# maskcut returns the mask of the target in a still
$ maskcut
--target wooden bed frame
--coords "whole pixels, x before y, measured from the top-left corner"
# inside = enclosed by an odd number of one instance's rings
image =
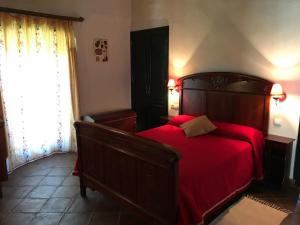
[[[178,162],[181,156],[176,150],[167,145],[143,138],[119,129],[118,123],[111,123],[115,127],[110,127],[105,125],[86,122],[75,122],[77,134],[81,195],[86,197],[86,187],[102,192],[133,212],[147,223],[153,225],[176,225],[178,218]],[[272,82],[253,76],[235,73],[213,72],[190,75],[179,79],[180,107],[180,114],[192,114],[197,115],[204,112],[210,119],[219,120],[255,127],[267,134],[269,117],[269,105]],[[126,119],[119,126],[125,128],[122,124]],[[101,117],[97,122],[101,123]],[[106,124],[110,123],[106,119]]]

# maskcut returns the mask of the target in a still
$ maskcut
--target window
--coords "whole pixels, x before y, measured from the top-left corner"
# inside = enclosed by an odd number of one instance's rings
[[[54,152],[65,152],[74,149],[73,122],[78,113],[77,104],[73,104],[76,99],[76,93],[72,93],[76,88],[76,81],[74,49],[74,37],[72,31],[71,22],[42,18],[0,13],[0,79],[3,111],[7,130],[8,142],[9,171],[23,164],[41,157],[46,156]]]

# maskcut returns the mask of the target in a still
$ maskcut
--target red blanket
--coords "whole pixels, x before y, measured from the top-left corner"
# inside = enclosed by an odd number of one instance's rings
[[[180,218],[179,225],[201,224],[206,215],[212,210],[221,205],[227,200],[234,195],[245,189],[249,185],[253,178],[262,178],[262,164],[263,136],[261,132],[253,128],[225,123],[216,122],[217,130],[210,134],[191,138],[186,138],[182,129],[172,125],[167,125],[137,133],[138,135],[171,145],[181,153],[182,158],[179,162],[179,198]]]

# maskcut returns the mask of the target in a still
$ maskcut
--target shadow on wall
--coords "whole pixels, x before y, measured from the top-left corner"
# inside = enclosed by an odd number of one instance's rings
[[[265,1],[259,2],[248,1],[241,3],[234,0],[227,4],[213,1],[208,2],[190,3],[180,3],[177,1],[171,6],[170,21],[170,74],[178,77],[189,74],[208,71],[229,71],[242,72],[257,75],[274,81],[283,80],[296,80],[300,73],[300,47],[299,43],[300,33],[295,19],[299,17],[297,10],[300,8],[300,3],[286,4],[278,2],[275,5]],[[190,10],[188,14],[186,10]]]
[[[290,62],[278,59],[271,61],[272,56],[266,56],[260,48],[254,45],[253,41],[249,40],[249,37],[244,34],[238,27],[227,18],[220,16],[212,24],[211,29],[206,33],[204,37],[199,39],[197,44],[189,45],[187,49],[178,48],[171,50],[170,63],[170,74],[180,77],[186,75],[200,72],[215,71],[223,71],[242,72],[259,76],[274,81],[282,81],[289,80],[294,81],[300,78],[300,57],[298,62],[295,63],[295,58]],[[175,43],[179,43],[188,41],[184,39],[180,40],[175,37],[171,37]],[[172,44],[177,46],[178,44]]]
[[[173,65],[171,65],[171,71],[179,77],[185,75],[199,72],[214,71],[222,71],[243,72],[255,75],[258,67],[260,71],[266,71],[262,74],[256,74],[262,76],[269,73],[268,69],[275,66],[248,40],[246,36],[243,35],[235,25],[228,20],[224,19],[224,16],[216,19],[212,26],[210,31],[206,35],[198,44],[197,49],[185,49],[189,52],[192,52],[191,56],[184,64],[178,65],[178,59],[173,59]],[[250,71],[252,67],[254,71]],[[187,54],[183,53],[181,54],[185,55]]]

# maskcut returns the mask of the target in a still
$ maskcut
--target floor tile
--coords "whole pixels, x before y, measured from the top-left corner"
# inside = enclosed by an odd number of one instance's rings
[[[34,169],[34,170],[26,174],[26,176],[38,176],[40,175],[45,176],[49,174],[52,170],[52,168],[43,169],[37,168],[39,169]]]
[[[72,168],[66,167],[67,168],[61,167],[57,167],[59,168],[54,168],[49,174],[49,176],[67,176],[71,174],[72,170]]]
[[[60,212],[65,212],[70,205],[72,201],[72,199],[68,198],[52,198],[47,201],[47,202],[43,207],[41,210],[41,212],[49,212],[47,213],[55,212],[59,213]]]
[[[22,200],[23,199],[8,199],[2,198],[4,199],[0,199],[0,212],[4,213],[11,212],[11,210],[15,208]]]
[[[53,193],[52,197],[57,197],[55,198],[59,197],[70,198],[74,197],[79,194],[79,187],[73,187],[61,186],[59,187],[58,187],[54,194]]]
[[[29,164],[22,166],[13,171],[13,173],[9,175],[11,178],[15,177],[19,177],[28,176],[33,172],[37,171],[35,166],[33,166],[33,163],[29,163]]]
[[[39,185],[52,186],[57,186],[61,184],[65,178],[66,177],[60,176],[48,176],[46,177],[41,181]]]
[[[123,213],[121,212],[119,224],[117,225],[147,225],[144,223],[140,221],[142,220],[137,219],[133,214],[127,213]]]
[[[57,167],[68,167],[73,168],[75,160],[77,159],[77,156],[78,155],[70,153],[72,154],[55,154],[55,159],[51,162]]]
[[[23,177],[17,180],[16,185],[19,186],[34,186],[39,184],[44,177],[45,176],[34,176],[32,177]]]
[[[47,200],[45,199],[25,199],[12,211],[17,212],[25,212],[32,213],[39,212],[39,211],[43,206]]]
[[[91,218],[92,213],[68,213],[67,215],[66,213],[59,224],[60,225],[85,225],[89,224],[89,222]]]
[[[38,167],[43,170],[44,169],[48,169],[52,170],[55,166],[53,162],[54,158],[54,155],[53,155],[49,157],[46,157],[46,158],[36,161]]]
[[[46,170],[42,168],[40,168],[36,162],[34,162],[27,165],[20,167],[14,171],[11,175],[11,177],[16,177],[16,176],[20,177],[24,177],[24,176],[28,177],[33,176],[44,176],[48,174],[51,170],[52,169],[48,169]]]
[[[80,182],[79,184],[79,177],[75,176],[69,176],[67,177],[66,177],[62,184],[64,186],[79,186]]]
[[[120,209],[119,205],[115,203],[108,198],[103,196],[101,196],[98,201],[98,203],[95,208],[95,211],[98,212],[115,212],[120,210]]]
[[[2,225],[28,225],[33,218],[34,218],[34,214],[26,213],[13,213],[15,214],[10,214],[6,219],[5,218],[1,224]]]
[[[91,221],[89,225],[117,225],[117,222],[119,218],[119,212],[114,212],[116,213],[94,213],[92,217]]]
[[[87,198],[90,198],[99,199],[104,197],[100,192],[91,190],[92,189],[88,188],[86,190]]]
[[[81,213],[92,212],[96,207],[98,203],[96,199],[83,198],[80,196],[78,196],[72,204],[68,211],[68,212],[73,213]]]
[[[54,193],[57,188],[56,186],[38,186],[26,197],[29,198],[50,198],[53,193]]]
[[[14,176],[10,175],[9,174],[8,179],[9,180],[2,182],[2,186],[4,187],[8,186],[8,187],[12,186],[16,186],[18,181],[20,180],[20,177],[18,176]]]
[[[77,154],[55,154],[50,157],[38,160],[28,165],[19,168],[9,175],[9,181],[3,183],[3,193],[4,197],[0,202],[0,224],[3,225],[51,224],[70,225],[145,225],[133,215],[124,210],[120,211],[120,206],[98,192],[87,189],[87,198],[85,199],[79,195],[79,178],[70,175],[72,168],[77,157]],[[281,203],[279,205],[294,210],[296,200],[290,192],[276,191],[269,191],[263,186],[261,190],[252,194],[269,202]],[[283,225],[290,225],[287,222]]]
[[[30,223],[30,225],[57,225],[61,218],[62,218],[63,214],[59,213],[38,213],[35,217]]]
[[[25,198],[28,194],[29,192],[33,190],[34,186],[15,187],[5,186],[7,187],[2,187],[3,194],[4,198]]]

